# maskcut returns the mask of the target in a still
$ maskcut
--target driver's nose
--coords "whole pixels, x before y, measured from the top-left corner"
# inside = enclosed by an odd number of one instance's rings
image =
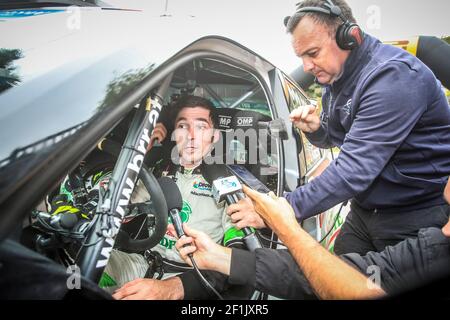
[[[188,132],[188,140],[193,140],[195,137],[195,128],[194,126],[190,126]]]

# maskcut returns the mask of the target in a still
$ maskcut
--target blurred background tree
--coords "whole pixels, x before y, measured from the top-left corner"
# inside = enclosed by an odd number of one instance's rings
[[[10,49],[0,48],[0,93],[16,85],[21,81],[17,71],[17,66],[13,63],[17,60],[23,57],[22,51],[17,49]]]

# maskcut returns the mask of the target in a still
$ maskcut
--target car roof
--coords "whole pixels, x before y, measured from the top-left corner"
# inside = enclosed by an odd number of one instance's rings
[[[65,64],[84,59],[105,57],[119,51],[129,49],[158,65],[162,63],[186,46],[202,37],[218,36],[230,39],[244,46],[247,44],[249,37],[207,17],[177,16],[168,16],[132,10],[119,10],[110,8],[88,7],[70,7],[66,8],[56,7],[49,7],[38,9],[25,9],[0,11],[0,48],[20,49],[24,51],[26,61],[21,65],[23,82]]]

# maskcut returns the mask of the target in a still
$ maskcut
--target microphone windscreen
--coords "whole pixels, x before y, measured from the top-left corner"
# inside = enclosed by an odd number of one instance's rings
[[[203,176],[207,182],[211,185],[212,185],[214,181],[220,178],[222,178],[230,175],[227,168],[224,164],[216,164],[212,165],[205,165],[203,170],[202,171]]]
[[[183,205],[181,192],[176,184],[171,178],[167,177],[162,177],[158,179],[158,182],[161,188],[163,193],[166,200],[168,210],[177,209],[181,211]]]

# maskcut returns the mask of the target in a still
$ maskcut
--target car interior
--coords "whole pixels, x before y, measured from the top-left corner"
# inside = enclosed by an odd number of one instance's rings
[[[277,192],[279,174],[276,130],[271,130],[273,118],[266,93],[256,77],[248,71],[216,59],[204,58],[197,58],[185,64],[174,71],[163,110],[158,121],[164,123],[169,132],[163,143],[156,143],[145,157],[143,171],[151,172],[164,157],[169,157],[175,144],[170,138],[171,128],[169,112],[172,105],[183,95],[196,95],[209,99],[216,107],[221,137],[211,154],[217,162],[238,165],[248,170],[271,191]],[[93,187],[94,172],[111,172],[116,164],[117,157],[123,146],[130,124],[139,105],[136,105],[98,144],[72,172],[68,172],[66,179],[57,183],[57,188],[47,195],[30,215],[23,230],[21,240],[22,244],[50,258],[67,267],[77,262],[84,243],[83,235],[90,228],[89,223],[95,214],[102,191]],[[157,213],[162,207],[154,204],[158,197],[152,197],[152,184],[158,184],[151,176],[144,177],[140,174],[138,183],[143,183],[150,195],[149,201],[130,203],[115,243],[115,248],[131,253],[141,253],[157,244],[168,226]],[[68,219],[52,223],[44,220],[50,215],[55,215],[54,206],[62,201],[71,207],[74,212],[82,207],[82,219],[77,221]],[[240,287],[234,287],[226,297],[237,299],[263,298],[263,295]],[[261,242],[268,247],[274,246],[275,235],[269,230],[264,229],[259,233]],[[63,187],[74,195],[71,200],[59,194]],[[60,232],[61,227],[66,231]],[[166,214],[163,219],[168,219]]]

